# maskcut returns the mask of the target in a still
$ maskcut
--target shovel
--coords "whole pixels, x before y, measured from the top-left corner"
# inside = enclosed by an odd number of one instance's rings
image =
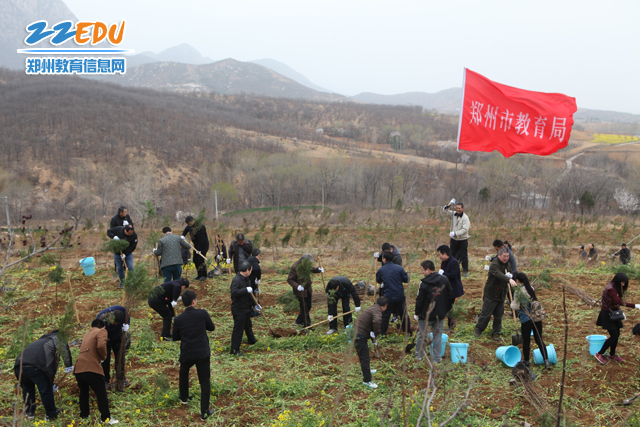
[[[640,397],[640,392],[638,393],[637,393],[631,398],[623,400],[622,404],[626,406],[626,405],[630,405],[639,395]]]
[[[275,338],[280,338],[281,336],[273,331],[267,319],[263,308],[262,312],[262,316],[265,320],[272,336]],[[250,293],[256,305],[259,305],[253,293]]]
[[[382,356],[381,355],[378,345],[377,339],[374,341],[373,341],[375,352],[375,358],[379,358],[378,359]]]
[[[305,330],[312,328],[316,326],[331,321],[327,319],[326,319],[322,321],[296,331],[296,333],[299,333]],[[332,320],[337,319],[348,314],[354,313],[355,311],[356,310],[352,310],[347,312],[346,312],[332,317]]]
[[[512,336],[512,344],[513,346],[517,346],[520,344],[522,344],[523,340],[522,336],[518,331],[517,323],[515,314],[515,310],[512,309],[513,318],[514,320],[514,324],[516,329],[516,333]],[[510,297],[510,300],[513,301],[513,298],[511,290],[511,285],[507,284]]]

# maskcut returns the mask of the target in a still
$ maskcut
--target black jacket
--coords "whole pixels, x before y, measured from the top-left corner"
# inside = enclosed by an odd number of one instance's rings
[[[260,261],[256,257],[252,256],[247,259],[252,268],[252,271],[249,277],[251,285],[254,289],[259,289],[259,285],[254,282],[257,280],[261,280],[261,274]]]
[[[509,283],[509,279],[505,274],[506,272],[510,272],[511,268],[510,263],[502,263],[498,257],[495,257],[490,264],[489,272],[486,284],[484,288],[484,297],[496,301],[504,301],[507,294]]]
[[[183,231],[182,236],[189,234],[194,248],[204,254],[209,250],[209,241],[205,225],[201,224],[194,227],[187,225]]]
[[[130,318],[125,307],[118,305],[114,305],[116,306],[111,306],[100,311],[96,317],[96,318],[105,321],[106,329],[108,333],[108,339],[111,341],[117,340],[121,338],[123,324],[130,324]],[[109,323],[110,318],[112,313],[118,311],[123,312],[123,321],[115,324]]]
[[[341,299],[350,295],[353,299],[354,303],[356,307],[361,307],[361,302],[359,296],[355,288],[352,283],[347,277],[343,276],[337,276],[329,280],[337,280],[339,283],[339,288],[334,294],[336,299]],[[325,287],[325,293],[329,294],[329,289]]]
[[[37,368],[45,374],[49,380],[53,383],[58,367],[60,354],[58,354],[59,343],[58,338],[58,331],[56,330],[51,333],[43,335],[36,341],[28,345],[17,358],[14,365],[14,368],[20,369],[20,361],[22,358],[22,366],[29,366]],[[68,343],[60,352],[63,357],[65,367],[72,367],[72,360]]]
[[[402,266],[403,261],[400,250],[394,245],[391,245],[393,249],[392,253],[393,257],[392,261],[394,264]],[[383,251],[381,251],[379,256],[378,258],[378,262],[382,263],[382,257]]]
[[[150,298],[154,298],[163,302],[169,306],[172,301],[177,301],[178,297],[180,297],[182,289],[182,282],[179,280],[175,280],[173,281],[167,282],[160,285],[155,288]]]
[[[449,256],[448,260],[441,263],[440,267],[444,272],[444,276],[446,276],[449,281],[454,292],[447,297],[450,299],[457,298],[464,295],[463,285],[461,281],[460,266],[458,260],[452,256]]]
[[[378,269],[376,276],[376,282],[381,284],[384,283],[384,296],[391,302],[399,302],[405,300],[404,288],[403,283],[409,283],[409,277],[405,270],[402,267],[391,262],[387,262]]]
[[[429,315],[429,320],[442,320],[447,316],[448,305],[447,301],[449,297],[453,292],[452,288],[447,277],[435,272],[424,277],[420,284],[416,300],[415,313],[422,320],[426,320],[426,316],[431,302],[435,300],[435,304]]]
[[[245,238],[245,244],[241,247],[239,246],[236,240],[232,241],[230,245],[229,250],[228,257],[232,259],[235,273],[238,273],[239,265],[239,252],[241,249],[244,253],[246,258],[247,259],[252,256],[253,246],[251,240]]]
[[[119,214],[117,214],[111,219],[110,224],[110,228],[113,228],[125,225],[122,223],[126,220],[128,223],[128,225],[133,225],[133,223],[128,213],[123,219]]]
[[[125,240],[129,242],[129,246],[122,251],[122,255],[128,255],[132,253],[136,249],[138,240],[135,230],[131,236],[127,236],[124,232],[124,226],[117,226],[110,229],[107,232],[108,237],[112,239],[116,236],[121,240]]]
[[[255,304],[255,303],[251,295],[246,288],[251,286],[249,277],[245,277],[238,273],[233,279],[230,288],[231,300],[232,298],[231,310],[233,315],[248,314],[252,312],[252,308]]]
[[[179,362],[208,358],[211,354],[207,331],[215,331],[215,326],[206,310],[193,307],[187,307],[184,312],[174,319],[174,323],[172,337],[174,341],[181,341],[180,350]]]

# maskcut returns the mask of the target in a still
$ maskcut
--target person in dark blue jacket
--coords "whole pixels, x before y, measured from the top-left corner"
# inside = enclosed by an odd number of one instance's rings
[[[182,300],[181,293],[189,287],[189,281],[183,278],[164,283],[155,288],[148,300],[149,306],[157,312],[163,319],[163,325],[161,335],[161,340],[166,341],[172,341],[171,330],[172,319],[175,315],[174,307],[177,307],[177,302]]]
[[[110,370],[111,354],[113,351],[115,362],[116,379],[121,375],[124,379],[124,371],[120,372],[125,368],[125,349],[121,347],[122,339],[122,333],[126,334],[129,329],[130,322],[130,318],[125,307],[119,305],[115,305],[107,308],[99,312],[96,318],[102,320],[105,324],[108,335],[107,350],[107,354],[106,358],[102,363],[106,388],[110,389]],[[125,379],[125,386],[129,386],[129,382]]]
[[[197,304],[197,296],[194,291],[188,290],[182,294],[182,302],[186,308],[184,312],[175,318],[172,337],[174,341],[181,341],[179,360],[180,364],[179,379],[179,398],[182,404],[186,405],[191,397],[189,393],[189,370],[195,364],[201,391],[201,403],[200,407],[201,417],[203,421],[214,414],[215,410],[209,408],[210,398],[210,359],[211,353],[207,331],[215,331],[215,326],[206,310],[195,308]]]
[[[409,283],[409,277],[406,271],[400,266],[393,263],[393,255],[389,252],[383,252],[383,264],[376,274],[376,282],[381,284],[381,288],[384,288],[384,295],[388,300],[388,306],[382,317],[381,331],[381,335],[386,335],[391,314],[401,317],[401,329],[410,335],[410,323],[407,315],[406,304],[406,300],[403,283]]]
[[[337,315],[337,304],[338,300],[342,300],[342,309],[344,314],[350,311],[350,306],[349,302],[351,297],[353,297],[356,313],[361,311],[361,302],[358,293],[350,280],[344,276],[336,276],[330,280],[327,284],[325,291],[327,295],[328,305],[329,330],[326,335],[337,333],[338,325],[337,319],[330,320]],[[344,326],[347,326],[351,323],[352,317],[351,313],[343,316]]]
[[[453,289],[449,295],[447,300],[448,304],[447,308],[448,316],[448,326],[451,331],[454,330],[456,323],[451,314],[456,298],[460,297],[464,295],[464,288],[461,280],[460,267],[458,260],[451,255],[450,249],[447,245],[443,245],[437,248],[437,254],[441,261],[441,264],[439,272],[442,275],[446,276]]]

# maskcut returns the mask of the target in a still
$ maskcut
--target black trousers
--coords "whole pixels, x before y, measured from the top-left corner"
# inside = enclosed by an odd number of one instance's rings
[[[616,349],[618,342],[620,334],[620,328],[614,325],[612,321],[609,326],[610,327],[606,329],[610,336],[604,343],[601,349],[598,353],[604,355],[608,348],[610,350],[610,355],[613,356],[616,354]]]
[[[104,376],[91,372],[75,373],[75,375],[80,390],[79,395],[80,414],[81,418],[86,418],[90,416],[89,395],[89,389],[91,388],[95,393],[98,405],[98,408],[101,414],[101,421],[104,421],[110,417],[110,413],[107,393],[105,387]]]
[[[447,300],[448,326],[450,328],[452,328],[456,323],[451,314],[452,314],[453,307],[455,303],[456,299],[457,298],[452,298]]]
[[[39,369],[32,366],[24,365],[22,368],[22,374],[20,377],[20,368],[15,368],[15,372],[16,378],[20,378],[23,391],[23,401],[25,405],[25,412],[29,415],[34,415],[37,407],[35,392],[36,387],[38,388],[44,408],[48,417],[53,418],[57,417],[57,410],[54,399],[53,384],[48,378],[44,372]]]
[[[312,306],[312,296],[308,294],[306,297],[297,297],[299,302],[300,312],[295,322],[298,324],[302,324],[306,327],[311,325],[310,316],[309,314]]]
[[[535,322],[535,329],[534,326],[534,322],[530,321],[521,324],[521,330],[523,341],[523,353],[524,361],[529,361],[530,357],[530,345],[531,331],[533,330],[534,337],[535,341],[538,346],[545,361],[548,357],[545,344],[542,338],[542,322]]]
[[[117,338],[119,339],[113,340],[109,340],[107,343],[107,355],[105,360],[101,363],[103,370],[105,382],[110,382],[110,369],[111,355],[113,351],[115,361],[114,366],[116,373],[116,379],[121,375],[124,380],[124,372],[120,372],[124,369],[125,363],[125,353],[124,348],[120,356],[122,337]]]
[[[342,297],[334,297],[336,302],[332,303],[328,303],[328,315],[337,316],[337,303],[340,299],[342,303],[342,312],[345,313],[350,311],[350,294]],[[343,317],[344,325],[345,327],[351,323],[352,318],[352,314],[348,314]],[[329,328],[332,329],[337,330],[338,326],[338,321],[339,320],[335,319],[329,322]]]
[[[171,328],[172,320],[174,316],[174,312],[173,307],[167,306],[164,301],[157,298],[148,298],[148,305],[160,315],[163,319],[163,325],[161,335],[163,337],[171,337]]]
[[[192,258],[197,271],[198,278],[203,277],[207,278],[207,268],[205,259],[201,256],[197,254],[194,249],[193,254],[193,258]],[[206,250],[204,251],[200,251],[202,255],[206,256],[207,252]]]
[[[368,344],[368,340],[362,338],[358,336],[355,340],[355,348],[358,355],[363,375],[363,383],[371,382],[372,378],[370,368],[370,356]]]
[[[207,413],[209,408],[211,387],[210,384],[210,357],[201,359],[184,361],[180,363],[179,378],[179,389],[180,399],[185,402],[188,400],[189,392],[189,372],[191,367],[195,365],[200,386],[201,392],[201,414]]]
[[[252,328],[251,313],[245,313],[241,314],[233,314],[234,324],[232,333],[231,346],[231,354],[239,351],[242,340],[243,332],[246,334],[248,342],[252,343],[256,341],[255,337],[253,333]]]
[[[381,326],[380,335],[386,335],[391,315],[394,314],[401,318],[401,331],[411,333],[409,320],[406,311],[406,298],[400,301],[389,302],[386,310],[382,314]]]
[[[456,258],[462,266],[464,272],[468,272],[468,257],[467,253],[468,247],[468,240],[458,240],[450,239],[450,247],[452,256]]]

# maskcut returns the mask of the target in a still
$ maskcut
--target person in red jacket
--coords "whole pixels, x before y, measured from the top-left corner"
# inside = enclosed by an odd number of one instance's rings
[[[602,364],[606,364],[605,351],[610,350],[609,360],[620,362],[624,361],[620,356],[616,355],[616,348],[620,334],[620,330],[623,326],[622,320],[613,320],[609,317],[611,312],[617,310],[622,306],[633,308],[640,309],[640,304],[629,303],[622,301],[622,297],[627,290],[629,280],[627,275],[623,273],[617,273],[603,291],[601,310],[597,319],[596,325],[608,331],[609,337],[605,342],[599,352],[593,356]]]

